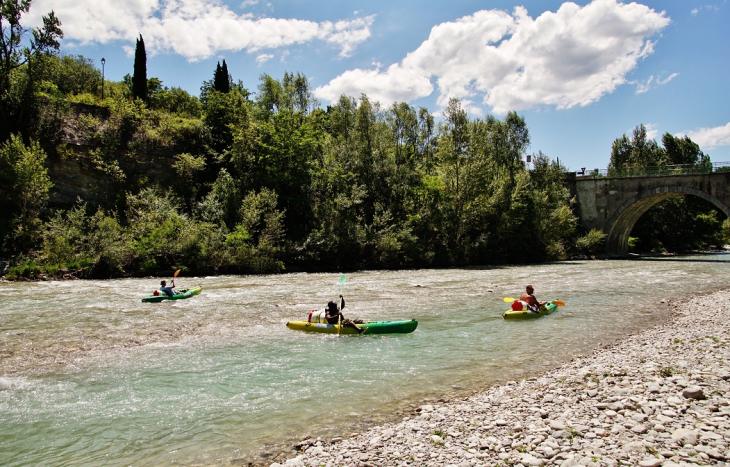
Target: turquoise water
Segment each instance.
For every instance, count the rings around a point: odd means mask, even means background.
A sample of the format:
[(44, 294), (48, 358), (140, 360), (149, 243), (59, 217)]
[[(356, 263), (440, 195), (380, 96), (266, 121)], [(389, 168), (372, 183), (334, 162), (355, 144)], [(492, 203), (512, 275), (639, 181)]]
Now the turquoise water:
[[(416, 318), (419, 329), (409, 335), (355, 336), (317, 335), (287, 330), (286, 321), (305, 319), (310, 309), (321, 308), (340, 292), (340, 274), (294, 274), (271, 276), (178, 277), (178, 287), (202, 285), (203, 293), (192, 299), (154, 304), (141, 303), (140, 298), (155, 289), (158, 279), (24, 283), (0, 283), (0, 466), (229, 465), (233, 462), (282, 460), (295, 442), (308, 436), (342, 436), (397, 417), (428, 398), (458, 397), (501, 381), (526, 377), (666, 318), (667, 305), (660, 302), (726, 286), (730, 255), (720, 254), (634, 261), (596, 261), (479, 269), (349, 272), (344, 288), (346, 317), (375, 320)], [(527, 282), (534, 284), (539, 299), (561, 299), (567, 304), (550, 316), (527, 322), (504, 322), (499, 315), (509, 307), (502, 298), (519, 296)]]

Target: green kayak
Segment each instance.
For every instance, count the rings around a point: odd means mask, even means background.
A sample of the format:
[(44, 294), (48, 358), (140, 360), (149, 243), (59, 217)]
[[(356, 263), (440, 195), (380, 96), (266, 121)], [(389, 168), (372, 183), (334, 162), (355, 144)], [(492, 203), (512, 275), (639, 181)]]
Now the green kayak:
[(158, 295), (150, 295), (142, 298), (142, 302), (159, 302), (167, 300), (173, 300), (186, 299), (194, 296), (200, 294), (202, 287), (197, 287), (189, 289), (179, 289), (177, 294), (171, 296), (161, 293)]
[[(366, 330), (361, 334), (381, 334), (404, 333), (409, 333), (414, 331), (419, 323), (414, 318), (413, 320), (395, 321), (370, 321), (363, 323), (356, 323), (357, 328), (363, 328)], [(321, 323), (317, 323), (305, 321), (291, 321), (286, 324), (289, 329), (310, 332), (336, 334), (359, 334), (356, 330), (350, 327)]]
[(528, 310), (514, 310), (510, 309), (503, 313), (502, 317), (506, 320), (515, 320), (532, 319), (551, 314), (551, 313), (557, 309), (559, 305), (556, 303), (563, 303), (556, 301), (546, 303), (539, 311), (539, 313), (535, 313)]

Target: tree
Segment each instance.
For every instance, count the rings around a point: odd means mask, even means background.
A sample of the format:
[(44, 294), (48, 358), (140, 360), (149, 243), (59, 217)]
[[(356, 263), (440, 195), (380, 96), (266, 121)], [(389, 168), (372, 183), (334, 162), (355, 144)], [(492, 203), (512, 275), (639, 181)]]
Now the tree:
[(49, 197), (48, 192), (53, 185), (45, 167), (46, 155), (37, 142), (31, 142), (30, 146), (24, 146), (20, 135), (11, 135), (9, 140), (0, 147), (0, 204), (4, 207), (3, 214), (0, 218), (0, 240), (10, 241), (12, 245), (22, 250), (31, 246), (41, 225), (39, 216)]
[(685, 136), (683, 138), (675, 137), (669, 133), (665, 133), (662, 138), (662, 143), (666, 152), (666, 159), (669, 164), (695, 164), (700, 163), (709, 158), (700, 149), (699, 145), (693, 142), (689, 137)]
[(226, 93), (230, 92), (230, 83), (231, 81), (227, 66), (225, 58), (222, 63), (221, 70), (221, 81), (220, 92)]
[(213, 89), (216, 91), (221, 92), (221, 73), (222, 75), (220, 62), (217, 62), (216, 69), (214, 73), (213, 85)]
[(219, 92), (226, 93), (230, 92), (230, 78), (228, 74), (228, 70), (227, 65), (224, 58), (222, 65), (218, 62), (214, 76), (213, 85), (213, 89)]
[(135, 99), (140, 99), (146, 103), (147, 97), (147, 87), (148, 83), (147, 79), (146, 54), (144, 42), (141, 33), (136, 43), (134, 66), (134, 73), (132, 79), (132, 97)]
[[(59, 39), (63, 37), (63, 33), (60, 27), (61, 23), (52, 11), (43, 17), (43, 26), (32, 30), (29, 46), (23, 46), (23, 40), (29, 30), (21, 25), (21, 19), (24, 14), (28, 13), (32, 0), (0, 0), (0, 141), (4, 141), (13, 133), (23, 128), (27, 114), (26, 110), (32, 105), (31, 101), (35, 77), (32, 71), (31, 60), (47, 53), (51, 53), (59, 49)], [(26, 65), (26, 80), (18, 80), (18, 84), (13, 84), (13, 74)]]
[(629, 139), (625, 134), (620, 138), (615, 140), (612, 147), (611, 157), (608, 169), (610, 173), (623, 173), (640, 168), (644, 168), (663, 164), (665, 160), (665, 153), (658, 145), (656, 141), (648, 138), (647, 132), (644, 125), (640, 123), (633, 131), (632, 137)]

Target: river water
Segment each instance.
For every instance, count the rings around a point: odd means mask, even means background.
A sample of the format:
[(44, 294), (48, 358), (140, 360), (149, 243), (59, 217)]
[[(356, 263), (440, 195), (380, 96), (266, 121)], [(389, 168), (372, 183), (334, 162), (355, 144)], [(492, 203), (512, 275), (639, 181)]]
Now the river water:
[[(225, 465), (282, 460), (296, 442), (309, 436), (345, 436), (379, 423), (393, 421), (430, 399), (462, 397), (496, 383), (526, 377), (667, 318), (669, 306), (661, 302), (726, 287), (730, 266), (729, 253), (623, 261), (575, 261), (515, 267), (401, 271), (367, 271), (346, 273), (344, 316), (371, 320), (418, 319), (417, 331), (404, 335), (360, 336), (315, 335), (286, 329), (286, 321), (305, 319), (310, 309), (321, 308), (340, 293), (340, 274), (294, 274), (262, 276), (177, 277), (177, 287), (203, 286), (202, 294), (191, 299), (153, 304), (142, 303), (140, 298), (155, 289), (158, 279), (0, 283), (0, 466)], [(502, 298), (519, 296), (529, 282), (540, 300), (559, 299), (567, 304), (552, 315), (527, 322), (502, 321), (500, 314), (509, 307)]]

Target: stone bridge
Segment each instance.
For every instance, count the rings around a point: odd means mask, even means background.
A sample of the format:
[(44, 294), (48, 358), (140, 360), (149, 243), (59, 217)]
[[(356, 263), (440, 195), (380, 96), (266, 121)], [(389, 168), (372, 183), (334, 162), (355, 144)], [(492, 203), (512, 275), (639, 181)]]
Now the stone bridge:
[(606, 251), (607, 255), (623, 255), (628, 253), (628, 238), (635, 224), (651, 207), (669, 198), (686, 195), (695, 195), (710, 202), (730, 217), (730, 171), (679, 175), (649, 175), (641, 177), (609, 178), (575, 176), (575, 174), (568, 174), (567, 182), (572, 194), (576, 198), (579, 221), (586, 230), (599, 229), (607, 234)]

